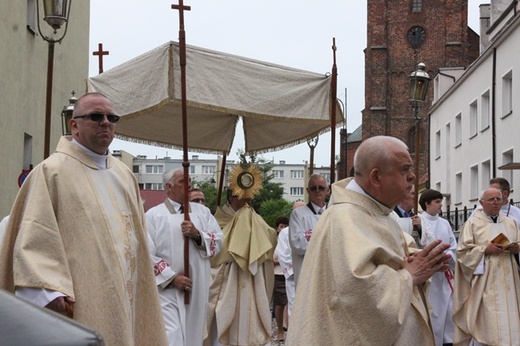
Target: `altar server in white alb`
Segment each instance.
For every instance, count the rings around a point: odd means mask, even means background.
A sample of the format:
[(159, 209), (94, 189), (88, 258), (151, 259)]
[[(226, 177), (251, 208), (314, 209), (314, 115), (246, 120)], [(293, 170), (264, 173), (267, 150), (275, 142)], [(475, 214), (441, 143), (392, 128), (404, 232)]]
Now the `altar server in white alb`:
[(305, 254), (315, 226), (321, 215), (326, 210), (326, 196), (329, 194), (330, 190), (324, 177), (318, 174), (313, 174), (309, 179), (306, 189), (308, 193), (310, 201), (307, 206), (293, 210), (290, 217), (289, 230), (289, 239), (291, 247), (295, 287), (297, 287), (299, 277)]
[[(218, 224), (208, 208), (199, 203), (189, 203), (190, 221), (185, 221), (182, 208), (184, 199), (184, 176), (182, 170), (167, 171), (163, 176), (163, 182), (168, 198), (161, 204), (149, 210), (146, 214), (147, 225), (149, 234), (149, 248), (154, 264), (154, 268), (169, 345), (200, 346), (203, 342), (204, 328), (207, 309), (210, 280), (210, 258), (214, 256), (222, 249), (222, 233)], [(184, 276), (184, 237), (190, 237), (189, 246), (190, 278)], [(185, 305), (184, 298), (185, 292), (190, 292), (190, 303)], [(188, 187), (191, 189), (191, 180)]]
[(438, 216), (442, 209), (442, 204), (443, 196), (441, 192), (431, 189), (422, 192), (419, 201), (420, 206), (426, 212), (420, 213), (423, 234), (430, 234), (434, 239), (440, 239), (444, 243), (450, 244), (450, 247), (444, 252), (451, 256), (448, 269), (442, 272), (438, 272), (433, 275), (428, 290), (428, 297), (430, 305), (431, 321), (435, 339), (435, 345), (440, 346), (453, 343), (454, 325), (452, 318), (453, 304), (454, 276), (455, 264), (457, 247), (457, 243), (450, 224), (447, 220)]

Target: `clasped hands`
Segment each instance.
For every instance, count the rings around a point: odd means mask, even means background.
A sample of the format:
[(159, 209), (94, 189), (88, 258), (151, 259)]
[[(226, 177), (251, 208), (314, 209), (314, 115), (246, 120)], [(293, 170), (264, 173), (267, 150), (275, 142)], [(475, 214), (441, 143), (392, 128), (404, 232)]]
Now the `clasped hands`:
[(435, 240), (420, 251), (404, 258), (404, 267), (412, 276), (414, 285), (418, 285), (423, 283), (428, 280), (431, 276), (437, 272), (447, 270), (449, 267), (449, 261), (452, 256), (443, 252), (448, 249), (450, 245), (439, 240)]

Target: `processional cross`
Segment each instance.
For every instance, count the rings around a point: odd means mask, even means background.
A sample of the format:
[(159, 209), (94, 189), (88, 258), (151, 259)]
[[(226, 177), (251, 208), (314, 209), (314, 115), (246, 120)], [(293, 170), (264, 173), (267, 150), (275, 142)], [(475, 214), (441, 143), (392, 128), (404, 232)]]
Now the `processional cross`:
[[(187, 115), (186, 77), (186, 42), (184, 26), (184, 11), (187, 10), (187, 11), (191, 10), (191, 6), (184, 6), (183, 0), (179, 0), (179, 5), (173, 4), (170, 7), (175, 10), (179, 10), (179, 56), (181, 72), (182, 116), (183, 146), (183, 161), (182, 165), (184, 170), (184, 210), (190, 210), (189, 205), (189, 173), (188, 148)], [(189, 263), (189, 237), (184, 237), (184, 274), (186, 277), (190, 277)], [(185, 304), (189, 304), (190, 296), (188, 291), (185, 291), (184, 302)], [(184, 212), (184, 220), (189, 221), (189, 212)]]
[(109, 55), (109, 51), (103, 51), (103, 45), (104, 44), (100, 43), (98, 45), (98, 51), (94, 51), (93, 54), (94, 56), (98, 56), (99, 68), (99, 74), (103, 73), (103, 56), (105, 55)]

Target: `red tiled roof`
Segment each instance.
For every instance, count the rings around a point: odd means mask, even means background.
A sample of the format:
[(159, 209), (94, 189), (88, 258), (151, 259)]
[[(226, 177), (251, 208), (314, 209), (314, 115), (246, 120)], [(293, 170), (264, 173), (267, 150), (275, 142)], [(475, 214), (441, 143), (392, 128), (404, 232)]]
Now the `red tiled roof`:
[(167, 197), (165, 191), (161, 190), (140, 190), (140, 193), (143, 200), (143, 203), (145, 212), (147, 211), (151, 208), (158, 205), (163, 202), (166, 198)]

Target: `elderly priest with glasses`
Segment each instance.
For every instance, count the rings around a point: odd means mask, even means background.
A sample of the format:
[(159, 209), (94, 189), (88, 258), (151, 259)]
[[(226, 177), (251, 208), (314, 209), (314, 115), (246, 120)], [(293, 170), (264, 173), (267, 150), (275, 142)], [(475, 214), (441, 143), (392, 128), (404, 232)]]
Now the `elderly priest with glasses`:
[(313, 229), (319, 218), (326, 208), (326, 197), (330, 190), (324, 177), (318, 174), (313, 174), (309, 179), (306, 190), (307, 189), (310, 201), (305, 207), (294, 209), (291, 213), (289, 227), (289, 240), (291, 247), (295, 289), (298, 284), (298, 280), (307, 247), (312, 235)]
[(55, 152), (34, 168), (23, 184), (13, 206), (0, 254), (0, 287), (35, 304), (61, 313), (99, 332), (107, 345), (166, 345), (166, 336), (150, 258), (147, 247), (144, 212), (136, 179), (129, 168), (111, 155), (108, 148), (112, 141), (119, 116), (115, 115), (110, 101), (101, 93), (88, 93), (77, 100), (71, 121), (72, 137), (61, 137)]

